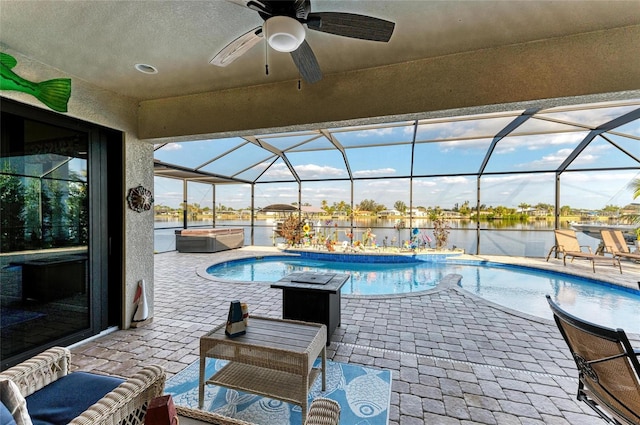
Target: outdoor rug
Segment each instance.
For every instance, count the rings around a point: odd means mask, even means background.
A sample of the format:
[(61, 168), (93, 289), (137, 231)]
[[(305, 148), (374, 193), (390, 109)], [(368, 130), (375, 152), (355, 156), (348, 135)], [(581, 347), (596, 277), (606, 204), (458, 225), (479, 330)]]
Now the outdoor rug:
[[(338, 402), (341, 407), (340, 425), (388, 425), (388, 420), (391, 389), (391, 371), (355, 365), (327, 361), (326, 391), (321, 391), (321, 376), (318, 377), (310, 389), (309, 402), (316, 397), (330, 398)], [(262, 425), (301, 425), (301, 407), (264, 397), (212, 385), (205, 385), (205, 393), (204, 410)], [(198, 409), (198, 390), (199, 360), (167, 380), (165, 394), (171, 394), (176, 405), (184, 409)], [(227, 363), (225, 360), (207, 359), (205, 376), (209, 377)]]

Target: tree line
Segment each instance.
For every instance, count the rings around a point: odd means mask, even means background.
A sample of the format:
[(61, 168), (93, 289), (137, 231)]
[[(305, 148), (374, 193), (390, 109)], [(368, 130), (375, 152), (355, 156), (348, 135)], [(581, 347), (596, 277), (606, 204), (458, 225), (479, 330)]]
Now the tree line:
[[(520, 203), (517, 208), (500, 205), (495, 206), (483, 204), (479, 205), (473, 205), (468, 201), (461, 203), (456, 203), (447, 209), (439, 206), (428, 207), (420, 206), (414, 207), (415, 210), (422, 212), (427, 216), (438, 215), (446, 211), (453, 212), (463, 217), (471, 217), (479, 213), (486, 217), (512, 217), (536, 215), (554, 215), (554, 205), (546, 203), (529, 204), (525, 202)], [(384, 204), (371, 199), (364, 199), (352, 208), (350, 204), (344, 201), (330, 203), (326, 200), (322, 200), (320, 208), (328, 215), (359, 216), (375, 216), (390, 209)], [(181, 203), (179, 209), (160, 204), (154, 206), (155, 215), (181, 215), (185, 208), (185, 204)], [(211, 207), (207, 206), (202, 207), (199, 203), (187, 203), (186, 208), (188, 215), (193, 217), (213, 212)], [(629, 207), (621, 207), (613, 205), (607, 205), (599, 210), (588, 210), (592, 212), (608, 216), (612, 216)], [(585, 209), (577, 209), (568, 205), (564, 205), (559, 208), (560, 216), (582, 215)], [(215, 207), (216, 213), (250, 211), (251, 207), (235, 209), (220, 203)], [(392, 208), (402, 215), (408, 215), (409, 207), (404, 201), (399, 200), (394, 202)], [(304, 202), (301, 206), (311, 206), (310, 202)], [(291, 206), (299, 206), (294, 201)], [(256, 211), (260, 210), (259, 206)]]

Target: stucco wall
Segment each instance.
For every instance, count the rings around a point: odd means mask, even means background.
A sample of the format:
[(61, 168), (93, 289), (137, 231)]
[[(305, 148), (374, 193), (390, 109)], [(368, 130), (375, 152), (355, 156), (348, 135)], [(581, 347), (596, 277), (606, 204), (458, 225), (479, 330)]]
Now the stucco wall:
[[(139, 140), (137, 136), (137, 115), (138, 105), (137, 101), (101, 89), (60, 71), (32, 60), (10, 49), (2, 50), (15, 57), (19, 63), (12, 71), (26, 79), (32, 81), (42, 81), (54, 78), (72, 78), (72, 91), (66, 115), (123, 132), (125, 141), (124, 157), (125, 165), (124, 186), (122, 196), (122, 204), (118, 206), (124, 213), (124, 279), (123, 320), (125, 328), (129, 327), (133, 313), (133, 301), (138, 281), (144, 279), (146, 284), (146, 290), (151, 316), (153, 312), (153, 211), (138, 213), (125, 207), (128, 188), (142, 185), (147, 188), (153, 189), (153, 145)], [(48, 110), (45, 106), (32, 96), (22, 93), (10, 91), (2, 91), (1, 96)]]

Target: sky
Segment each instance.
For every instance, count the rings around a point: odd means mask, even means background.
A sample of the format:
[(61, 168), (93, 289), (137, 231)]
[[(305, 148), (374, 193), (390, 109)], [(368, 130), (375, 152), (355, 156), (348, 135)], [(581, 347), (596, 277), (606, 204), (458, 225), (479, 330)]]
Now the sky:
[[(333, 179), (348, 179), (349, 168), (354, 178), (354, 205), (368, 198), (391, 209), (397, 200), (409, 205), (411, 171), (415, 177), (413, 181), (413, 206), (451, 208), (466, 201), (475, 206), (477, 200), (477, 177), (484, 160), (496, 134), (517, 117), (520, 112), (417, 122), (399, 122), (378, 126), (328, 129), (328, 133), (344, 148), (344, 155), (323, 133), (316, 131), (257, 136), (262, 142), (282, 151), (302, 182), (302, 202), (319, 207), (324, 199), (330, 204), (342, 201), (349, 202), (351, 191), (350, 181), (327, 181)], [(555, 172), (588, 134), (589, 130), (636, 109), (637, 105), (600, 105), (603, 107), (580, 110), (553, 109), (539, 113), (497, 142), (485, 167), (480, 187), (481, 203), (488, 206), (517, 207), (521, 204), (555, 203)], [(640, 141), (640, 120), (636, 120), (595, 138), (572, 162), (560, 178), (560, 205), (596, 210), (608, 205), (622, 206), (634, 202), (628, 183), (640, 176)], [(156, 150), (155, 158), (161, 161), (250, 181), (257, 180), (254, 205), (261, 207), (275, 203), (293, 203), (298, 201), (298, 186), (287, 164), (272, 153), (241, 138), (169, 143)], [(216, 186), (216, 202), (235, 209), (246, 208), (251, 204), (250, 184)], [(156, 177), (155, 203), (178, 208), (182, 198), (182, 181)], [(210, 185), (190, 183), (188, 202), (212, 207), (213, 191)], [(586, 169), (601, 170), (607, 168), (620, 168), (612, 171), (576, 171)], [(415, 134), (416, 145), (413, 154), (411, 143)], [(269, 183), (278, 180), (292, 183)], [(326, 180), (319, 182), (306, 182), (315, 179)]]

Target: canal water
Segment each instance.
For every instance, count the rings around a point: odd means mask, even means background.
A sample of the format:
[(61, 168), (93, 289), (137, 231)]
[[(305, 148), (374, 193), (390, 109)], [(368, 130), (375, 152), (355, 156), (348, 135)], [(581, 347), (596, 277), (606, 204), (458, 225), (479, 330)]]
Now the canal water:
[[(526, 223), (514, 223), (507, 226), (503, 223), (481, 223), (479, 246), (475, 223), (451, 220), (448, 248), (460, 248), (471, 254), (524, 256), (529, 257), (545, 257), (554, 243), (553, 224), (544, 220)], [(414, 219), (413, 226), (419, 230), (414, 236), (414, 230), (407, 228), (398, 230), (393, 227), (396, 221), (392, 219), (367, 219), (354, 222), (353, 241), (361, 241), (369, 228), (375, 236), (376, 245), (389, 247), (401, 245), (413, 237), (422, 246), (435, 247), (433, 229), (429, 220)], [(182, 228), (182, 220), (155, 221), (154, 248), (155, 252), (165, 252), (175, 250), (175, 231)], [(264, 246), (273, 246), (285, 242), (283, 238), (277, 237), (274, 232), (275, 220), (254, 220), (253, 245)], [(350, 222), (345, 220), (311, 220), (316, 231), (337, 238), (340, 244), (348, 239), (347, 233), (350, 228)], [(245, 229), (245, 245), (251, 245), (251, 228), (249, 220), (217, 220), (216, 228), (241, 227)], [(594, 252), (600, 241), (578, 232), (579, 243), (590, 246)], [(212, 227), (212, 220), (190, 221), (187, 227), (200, 228)]]

